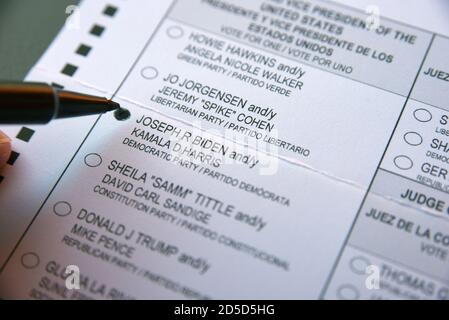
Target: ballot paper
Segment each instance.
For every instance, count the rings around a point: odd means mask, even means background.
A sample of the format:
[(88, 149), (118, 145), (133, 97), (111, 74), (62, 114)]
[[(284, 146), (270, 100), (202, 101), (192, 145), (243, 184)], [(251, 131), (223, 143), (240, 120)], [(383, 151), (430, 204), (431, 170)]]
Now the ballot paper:
[(56, 87), (112, 98), (132, 113), (128, 120), (118, 121), (113, 114), (54, 121), (46, 126), (9, 127), (5, 131), (14, 138), (14, 151), (0, 183), (0, 298), (61, 299), (391, 299), (448, 299), (449, 291), (449, 39), (439, 30), (429, 31), (422, 21), (411, 24), (385, 17), (382, 5), (355, 8), (344, 4), (318, 0), (186, 0), (156, 1), (86, 0), (71, 9), (68, 22), (25, 80), (51, 83)]

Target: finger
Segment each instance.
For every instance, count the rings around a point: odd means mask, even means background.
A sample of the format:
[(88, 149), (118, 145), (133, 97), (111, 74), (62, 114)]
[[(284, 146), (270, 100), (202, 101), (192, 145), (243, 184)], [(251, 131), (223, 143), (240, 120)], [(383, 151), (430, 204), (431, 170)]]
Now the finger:
[(0, 167), (3, 167), (6, 163), (9, 158), (11, 151), (11, 141), (9, 137), (5, 135), (1, 130), (0, 132)]

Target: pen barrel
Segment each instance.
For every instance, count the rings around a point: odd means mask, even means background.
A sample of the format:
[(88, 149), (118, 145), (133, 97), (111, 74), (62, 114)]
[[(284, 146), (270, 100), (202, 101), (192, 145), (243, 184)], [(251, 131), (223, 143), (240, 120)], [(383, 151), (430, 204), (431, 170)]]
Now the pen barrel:
[(15, 124), (19, 123), (28, 124), (44, 124), (49, 122), (55, 116), (58, 102), (54, 90), (51, 86), (44, 84), (4, 84), (0, 85), (0, 124)]

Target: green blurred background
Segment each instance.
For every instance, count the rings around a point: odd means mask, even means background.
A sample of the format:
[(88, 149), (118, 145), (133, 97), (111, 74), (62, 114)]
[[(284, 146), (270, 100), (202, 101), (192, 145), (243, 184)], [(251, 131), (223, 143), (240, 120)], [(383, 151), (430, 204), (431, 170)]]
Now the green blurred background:
[(0, 0), (0, 80), (23, 80), (28, 71), (40, 57), (63, 25), (67, 17), (66, 10), (67, 6), (78, 3), (78, 0)]

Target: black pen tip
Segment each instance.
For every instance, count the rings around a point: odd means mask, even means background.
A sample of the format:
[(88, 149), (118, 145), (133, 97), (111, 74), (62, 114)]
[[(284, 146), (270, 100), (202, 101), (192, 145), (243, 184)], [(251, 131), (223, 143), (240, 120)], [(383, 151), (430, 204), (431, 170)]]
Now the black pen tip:
[(108, 102), (109, 110), (107, 111), (111, 111), (116, 110), (120, 108), (120, 104), (115, 102), (111, 100), (108, 100)]

